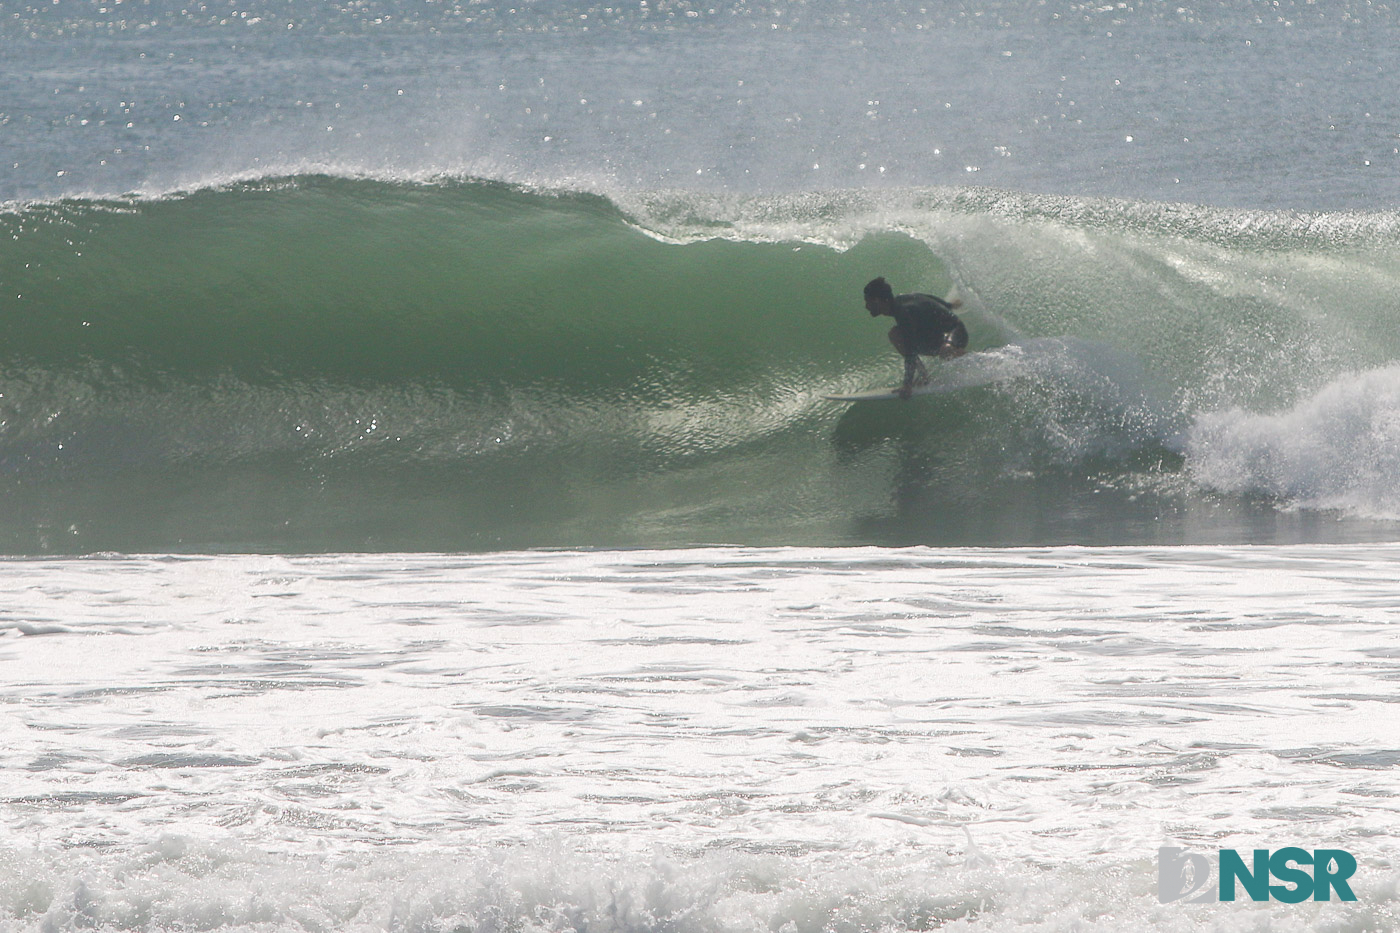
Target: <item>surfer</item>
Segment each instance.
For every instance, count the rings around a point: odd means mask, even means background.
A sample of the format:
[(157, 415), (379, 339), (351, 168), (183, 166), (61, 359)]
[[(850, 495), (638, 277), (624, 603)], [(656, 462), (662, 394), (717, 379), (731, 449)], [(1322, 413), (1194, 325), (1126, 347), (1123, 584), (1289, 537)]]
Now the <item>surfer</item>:
[(966, 353), (968, 338), (966, 327), (952, 311), (962, 304), (956, 300), (950, 302), (928, 294), (914, 293), (895, 296), (891, 287), (882, 276), (868, 283), (864, 290), (866, 308), (872, 316), (891, 316), (897, 321), (888, 334), (891, 343), (904, 359), (904, 380), (897, 394), (904, 399), (910, 398), (914, 386), (927, 383), (930, 376), (919, 355), (935, 355), (946, 360)]

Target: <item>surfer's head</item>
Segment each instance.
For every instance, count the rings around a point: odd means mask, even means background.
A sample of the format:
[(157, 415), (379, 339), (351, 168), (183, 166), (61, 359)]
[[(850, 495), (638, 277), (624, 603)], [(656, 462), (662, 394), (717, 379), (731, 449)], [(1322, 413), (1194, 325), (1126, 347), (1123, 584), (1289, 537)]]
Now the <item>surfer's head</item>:
[(878, 277), (869, 282), (864, 289), (865, 304), (872, 317), (891, 313), (894, 299), (893, 289), (883, 277)]

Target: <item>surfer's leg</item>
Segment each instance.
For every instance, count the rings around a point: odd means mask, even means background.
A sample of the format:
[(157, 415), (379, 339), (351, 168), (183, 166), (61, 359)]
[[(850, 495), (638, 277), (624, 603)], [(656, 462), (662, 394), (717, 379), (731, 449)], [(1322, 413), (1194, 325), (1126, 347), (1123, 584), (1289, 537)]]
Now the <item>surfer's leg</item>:
[(889, 340), (896, 351), (902, 356), (907, 355), (905, 342), (902, 329), (897, 325), (889, 329), (888, 336)]

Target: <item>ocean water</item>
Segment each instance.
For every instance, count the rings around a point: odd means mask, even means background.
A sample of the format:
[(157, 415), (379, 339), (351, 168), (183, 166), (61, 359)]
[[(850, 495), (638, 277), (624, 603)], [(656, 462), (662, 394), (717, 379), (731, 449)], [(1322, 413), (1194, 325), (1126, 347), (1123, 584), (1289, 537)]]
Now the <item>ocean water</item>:
[[(1394, 930), (1397, 920), (1395, 698), (1400, 520), (1400, 100), (1395, 91), (1400, 15), (1385, 3), (959, 3), (378, 0), (0, 0), (0, 929), (691, 933), (973, 930)], [(1281, 849), (1341, 849), (1356, 858), (1355, 902), (1161, 902), (1157, 850)], [(903, 403), (835, 404), (822, 396), (894, 383), (902, 369), (859, 291), (876, 274), (897, 289), (958, 296), (974, 354), (930, 367), (945, 392)]]

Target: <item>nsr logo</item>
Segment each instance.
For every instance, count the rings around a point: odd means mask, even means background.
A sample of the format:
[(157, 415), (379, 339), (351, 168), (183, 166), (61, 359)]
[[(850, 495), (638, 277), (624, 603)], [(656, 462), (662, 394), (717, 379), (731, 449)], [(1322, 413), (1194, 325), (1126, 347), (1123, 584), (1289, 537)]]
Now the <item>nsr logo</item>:
[[(1334, 890), (1341, 901), (1357, 900), (1347, 881), (1356, 871), (1358, 864), (1352, 855), (1340, 849), (1318, 849), (1310, 851), (1295, 847), (1287, 847), (1271, 852), (1267, 849), (1253, 849), (1252, 866), (1248, 866), (1235, 849), (1219, 850), (1217, 869), (1218, 885), (1211, 887), (1211, 865), (1207, 856), (1172, 846), (1158, 849), (1158, 897), (1161, 904), (1182, 900), (1192, 903), (1236, 900), (1237, 883), (1253, 901), (1277, 900), (1288, 903), (1298, 903), (1310, 898), (1315, 901), (1330, 901)], [(1270, 883), (1271, 877), (1281, 883)]]

